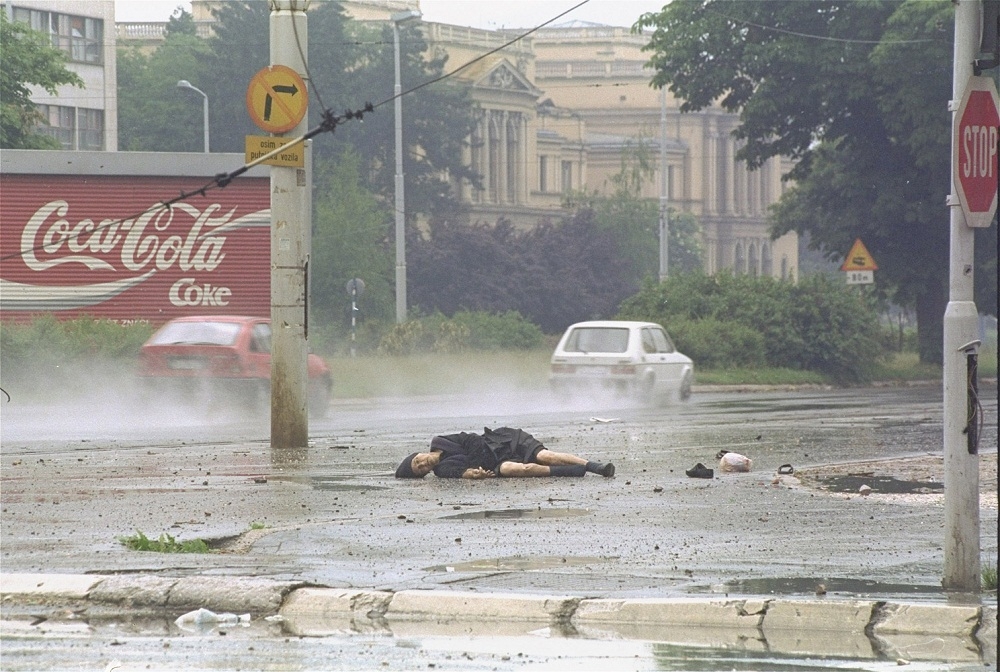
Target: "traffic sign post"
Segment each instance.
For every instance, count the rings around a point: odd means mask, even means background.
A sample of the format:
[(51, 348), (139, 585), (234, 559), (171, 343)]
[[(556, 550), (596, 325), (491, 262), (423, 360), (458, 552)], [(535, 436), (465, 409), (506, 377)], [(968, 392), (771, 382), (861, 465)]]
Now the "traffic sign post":
[(856, 239), (840, 269), (847, 274), (847, 284), (872, 284), (874, 280), (874, 271), (879, 270), (873, 258), (860, 239)]
[(252, 78), (246, 93), (246, 103), (249, 114), (256, 125), (265, 131), (273, 133), (283, 133), (296, 127), (305, 116), (308, 100), (305, 83), (295, 70), (284, 65), (271, 65), (260, 70)]
[[(307, 368), (308, 346), (308, 268), (311, 251), (311, 140), (297, 145), (296, 150), (304, 155), (304, 167), (271, 166), (271, 320), (272, 326), (271, 393), (271, 444), (274, 459), (282, 461), (296, 459), (298, 451), (308, 447), (308, 385)], [(265, 131), (273, 133), (289, 132), (297, 138), (307, 134), (306, 109), (308, 97), (304, 82), (298, 73), (307, 71), (308, 37), (307, 0), (270, 0), (269, 40), (271, 65), (258, 72), (251, 80), (246, 96), (248, 110), (257, 125)]]
[(979, 421), (976, 393), (976, 360), (979, 344), (978, 311), (974, 300), (975, 232), (973, 226), (988, 225), (997, 204), (996, 136), (993, 135), (993, 152), (988, 145), (992, 128), (996, 128), (997, 93), (994, 86), (973, 75), (973, 66), (983, 25), (981, 0), (956, 0), (955, 8), (952, 101), (948, 107), (952, 114), (952, 188), (958, 193), (947, 199), (950, 210), (948, 302), (943, 321), (943, 392), (944, 508), (944, 569), (941, 583), (945, 590), (971, 594), (979, 594), (981, 561), (978, 440), (973, 429)]
[(993, 80), (988, 77), (970, 77), (956, 114), (957, 122), (954, 126), (953, 147), (954, 184), (968, 227), (990, 227), (998, 202), (998, 134), (1000, 130), (1000, 100)]

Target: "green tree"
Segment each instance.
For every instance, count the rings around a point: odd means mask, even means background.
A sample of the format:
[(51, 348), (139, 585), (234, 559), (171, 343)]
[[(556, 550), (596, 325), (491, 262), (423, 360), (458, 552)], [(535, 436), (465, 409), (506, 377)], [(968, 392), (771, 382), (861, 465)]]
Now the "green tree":
[[(737, 155), (752, 168), (777, 155), (797, 161), (786, 177), (796, 182), (773, 212), (773, 236), (793, 230), (810, 234), (812, 243), (830, 259), (842, 258), (855, 238), (861, 238), (878, 262), (877, 290), (899, 304), (916, 307), (921, 361), (940, 362), (948, 269), (948, 215), (943, 203), (950, 188), (949, 143), (953, 13), (951, 3), (889, 0), (853, 1), (676, 0), (660, 12), (641, 16), (636, 28), (655, 28), (647, 48), (656, 71), (653, 84), (667, 87), (683, 101), (681, 111), (700, 110), (718, 101), (725, 110), (741, 115), (735, 137), (744, 143)], [(996, 232), (977, 233), (981, 300), (989, 310), (996, 310)]]
[(8, 21), (6, 11), (0, 11), (0, 51), (2, 55), (2, 66), (0, 70), (0, 148), (11, 149), (58, 149), (60, 145), (55, 139), (35, 131), (36, 125), (43, 121), (35, 105), (30, 99), (32, 85), (40, 87), (55, 96), (59, 86), (68, 85), (83, 87), (83, 81), (78, 75), (65, 67), (66, 57), (64, 52), (52, 46), (50, 37), (33, 30), (26, 24)]
[(361, 176), (361, 159), (354, 150), (347, 149), (337, 160), (317, 169), (316, 200), (313, 216), (313, 235), (311, 269), (311, 295), (314, 316), (322, 323), (348, 325), (350, 320), (349, 300), (345, 287), (352, 278), (361, 278), (365, 284), (364, 294), (359, 303), (362, 319), (385, 322), (393, 319), (395, 303), (392, 283), (393, 258), (386, 241), (386, 224), (391, 218), (391, 214), (375, 195), (363, 187)]
[[(119, 147), (126, 151), (199, 152), (203, 150), (203, 99), (194, 92), (176, 87), (179, 80), (188, 80), (202, 91), (207, 78), (204, 64), (210, 52), (206, 43), (195, 35), (195, 26), (190, 14), (183, 11), (170, 19), (164, 43), (148, 57), (135, 48), (119, 48), (117, 57), (119, 104)], [(214, 143), (214, 128), (210, 122), (210, 134)]]
[[(659, 273), (659, 220), (660, 216), (658, 200), (640, 197), (644, 184), (655, 177), (655, 164), (647, 144), (640, 139), (639, 144), (628, 146), (622, 151), (620, 171), (610, 177), (611, 194), (606, 196), (596, 193), (572, 193), (564, 204), (571, 208), (588, 208), (594, 211), (598, 225), (616, 238), (620, 255), (631, 262), (635, 289), (647, 278), (657, 278)], [(696, 217), (690, 213), (682, 213), (670, 208), (668, 234), (668, 268), (670, 273), (693, 272), (702, 269), (701, 229)]]
[[(318, 161), (337, 158), (347, 145), (358, 151), (368, 188), (392, 203), (395, 171), (393, 90), (394, 84), (394, 58), (391, 26), (372, 28), (349, 20), (336, 2), (317, 3), (308, 13), (310, 94), (309, 128), (320, 125), (325, 109), (339, 114), (346, 110), (360, 110), (368, 101), (379, 106), (360, 121), (346, 121), (332, 133), (317, 135), (312, 148)], [(451, 190), (451, 180), (474, 178), (462, 160), (463, 143), (473, 127), (473, 107), (464, 89), (441, 82), (405, 95), (403, 122), (407, 214), (450, 216), (457, 206)], [(263, 133), (252, 124), (245, 105), (245, 89), (252, 76), (269, 62), (268, 46), (270, 11), (267, 3), (228, 1), (215, 11), (216, 21), (207, 71), (211, 73), (205, 89), (213, 100), (213, 128), (220, 125), (216, 145), (220, 151), (244, 151), (244, 135)], [(426, 58), (427, 46), (418, 26), (404, 25), (401, 29), (401, 78), (407, 91), (439, 77), (444, 71), (444, 57)]]

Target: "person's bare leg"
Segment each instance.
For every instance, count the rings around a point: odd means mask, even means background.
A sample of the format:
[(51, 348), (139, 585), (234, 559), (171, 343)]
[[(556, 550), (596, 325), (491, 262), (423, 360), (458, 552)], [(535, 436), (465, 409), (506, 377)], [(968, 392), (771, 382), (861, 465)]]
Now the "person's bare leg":
[(554, 466), (573, 466), (582, 465), (586, 467), (586, 471), (608, 477), (614, 476), (615, 468), (613, 464), (608, 463), (606, 464), (589, 461), (584, 458), (572, 454), (556, 452), (546, 449), (542, 449), (535, 455), (535, 461), (540, 464)]
[(572, 454), (558, 452), (547, 449), (542, 449), (536, 455), (535, 459), (538, 464), (543, 465), (586, 465), (588, 460)]
[(550, 467), (544, 465), (535, 463), (521, 463), (506, 461), (501, 463), (499, 470), (500, 477), (546, 477), (551, 475)]

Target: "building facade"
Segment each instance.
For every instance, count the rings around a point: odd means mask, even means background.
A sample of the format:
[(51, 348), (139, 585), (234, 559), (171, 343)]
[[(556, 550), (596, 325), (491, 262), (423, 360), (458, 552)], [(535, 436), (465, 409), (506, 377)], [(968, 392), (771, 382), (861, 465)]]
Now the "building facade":
[[(666, 211), (694, 214), (703, 229), (704, 270), (712, 275), (722, 271), (795, 280), (798, 272), (798, 237), (794, 232), (771, 241), (766, 220), (767, 208), (778, 201), (785, 187), (780, 176), (790, 168), (774, 158), (753, 172), (735, 158), (739, 147), (732, 134), (739, 118), (717, 107), (682, 115), (679, 102), (668, 93), (651, 88), (652, 72), (645, 67), (648, 57), (642, 50), (649, 36), (632, 34), (629, 28), (570, 22), (542, 29), (520, 39), (518, 30), (486, 30), (428, 22), (421, 24), (431, 52), (448, 55), (447, 69), (469, 86), (478, 121), (465, 157), (482, 178), (480, 187), (457, 182), (453, 186), (458, 197), (470, 207), (474, 221), (494, 222), (502, 216), (520, 227), (532, 227), (542, 218), (562, 215), (567, 197), (574, 193), (607, 194), (612, 190), (612, 177), (641, 150), (656, 167), (642, 186), (641, 196), (658, 200)], [(344, 0), (343, 10), (358, 22), (385, 23), (397, 12), (420, 9), (419, 0)], [(199, 25), (210, 25), (213, 0), (192, 0), (192, 12)]]
[(53, 45), (64, 52), (67, 58), (66, 67), (80, 76), (84, 83), (82, 88), (62, 85), (53, 96), (40, 87), (32, 87), (31, 100), (37, 104), (48, 123), (37, 129), (55, 138), (64, 150), (117, 151), (117, 103), (116, 37), (113, 0), (7, 0), (4, 9), (11, 20), (28, 24), (34, 29), (50, 36)]

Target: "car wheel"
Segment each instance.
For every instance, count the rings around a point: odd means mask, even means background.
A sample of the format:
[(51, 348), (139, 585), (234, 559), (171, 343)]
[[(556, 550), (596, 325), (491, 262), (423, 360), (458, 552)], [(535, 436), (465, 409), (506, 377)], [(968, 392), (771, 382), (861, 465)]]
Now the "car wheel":
[(681, 401), (686, 401), (690, 399), (692, 392), (692, 376), (690, 372), (685, 374), (682, 380), (678, 395)]

